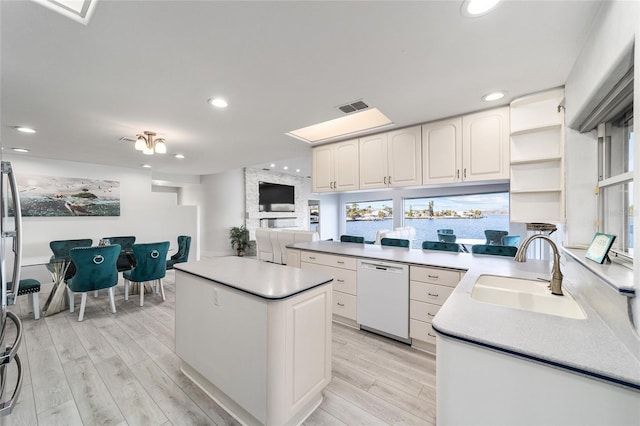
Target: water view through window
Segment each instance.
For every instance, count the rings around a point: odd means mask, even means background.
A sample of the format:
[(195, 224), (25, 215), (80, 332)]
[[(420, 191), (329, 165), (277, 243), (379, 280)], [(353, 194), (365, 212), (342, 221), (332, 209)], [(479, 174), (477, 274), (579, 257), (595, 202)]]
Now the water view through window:
[(416, 238), (411, 247), (420, 248), (423, 240), (438, 241), (437, 229), (452, 229), (457, 238), (472, 239), (485, 239), (484, 229), (509, 231), (509, 192), (498, 193), (457, 196), (404, 199), (404, 226), (410, 226), (416, 229)]
[(366, 241), (375, 241), (377, 231), (384, 230), (393, 230), (393, 217), (392, 200), (383, 200), (381, 201), (368, 201), (356, 203), (345, 203), (346, 215), (346, 232), (348, 235), (363, 236)]

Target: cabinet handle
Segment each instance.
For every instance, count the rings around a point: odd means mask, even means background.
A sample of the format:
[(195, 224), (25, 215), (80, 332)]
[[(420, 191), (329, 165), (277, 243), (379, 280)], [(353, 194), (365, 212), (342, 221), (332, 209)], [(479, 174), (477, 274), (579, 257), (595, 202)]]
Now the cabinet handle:
[(464, 168), (463, 171), (463, 178), (466, 178), (467, 174), (466, 172), (466, 168)]
[(337, 189), (337, 181), (334, 181), (333, 184), (333, 188), (336, 189)]
[(330, 188), (332, 189), (336, 189), (334, 187), (334, 183), (332, 180), (330, 183)]
[(336, 279), (337, 282), (342, 282), (340, 283), (346, 282), (342, 279)]
[(335, 261), (339, 264), (343, 264), (346, 262), (342, 261)]
[(384, 176), (383, 181), (386, 186), (387, 183), (387, 178), (388, 177)]
[(428, 332), (428, 334), (427, 332), (428, 336), (435, 338), (436, 338), (436, 335), (433, 334)]
[(438, 279), (439, 277), (440, 276), (430, 275), (428, 273), (428, 276), (429, 278)]
[(337, 305), (341, 307), (344, 307), (344, 304), (339, 302), (337, 302)]
[(309, 259), (312, 260), (316, 260), (316, 257), (312, 256), (309, 256)]
[(438, 294), (433, 294), (429, 292), (428, 291), (428, 295), (434, 297), (438, 297)]
[(388, 176), (388, 184), (391, 185), (392, 181), (391, 180), (391, 176)]
[(427, 315), (427, 316), (434, 317), (435, 317), (435, 315), (428, 312)]
[(456, 171), (456, 179), (459, 179), (460, 177), (460, 171), (458, 168)]

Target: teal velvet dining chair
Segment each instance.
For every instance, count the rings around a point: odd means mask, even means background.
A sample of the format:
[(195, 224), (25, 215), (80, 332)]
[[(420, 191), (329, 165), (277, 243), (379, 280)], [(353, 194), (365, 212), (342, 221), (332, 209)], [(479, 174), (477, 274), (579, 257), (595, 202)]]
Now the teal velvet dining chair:
[(437, 241), (423, 241), (422, 245), (422, 249), (431, 250), (447, 251), (454, 252), (461, 252), (459, 243), (452, 243)]
[(437, 233), (440, 234), (454, 234), (454, 230), (452, 229), (437, 229)]
[(178, 245), (178, 249), (177, 253), (173, 255), (167, 260), (166, 265), (167, 270), (173, 269), (174, 265), (178, 263), (184, 263), (188, 261), (191, 240), (190, 236), (181, 235), (177, 237)]
[[(51, 241), (49, 244), (53, 254), (52, 259), (56, 258), (61, 259), (68, 258), (71, 249), (79, 247), (90, 247), (92, 244), (92, 239), (75, 239), (71, 240), (61, 240)], [(72, 260), (69, 264), (65, 273), (64, 281), (65, 282), (75, 274), (76, 268)]]
[(132, 260), (133, 259), (132, 250), (133, 244), (135, 243), (136, 237), (134, 236), (118, 236), (116, 237), (103, 237), (102, 240), (104, 241), (108, 241), (108, 244), (117, 244), (121, 246), (121, 252), (119, 255), (117, 262), (117, 268), (119, 272), (123, 272), (129, 270), (133, 267)]
[(493, 245), (502, 245), (502, 237), (508, 234), (508, 232), (507, 231), (495, 230), (485, 230), (484, 232), (486, 239), (486, 243), (484, 244)]
[(497, 245), (477, 244), (471, 246), (472, 253), (477, 254), (493, 255), (502, 256), (515, 257), (517, 251), (517, 247), (509, 246)]
[(130, 283), (139, 283), (140, 305), (143, 306), (144, 300), (144, 283), (149, 282), (154, 283), (159, 290), (163, 301), (165, 301), (165, 295), (162, 280), (166, 274), (166, 260), (169, 247), (169, 241), (161, 242), (137, 244), (133, 244), (133, 251), (136, 261), (136, 266), (129, 271), (125, 271), (123, 274), (125, 289), (125, 300), (129, 299), (129, 289)]
[(451, 243), (455, 243), (457, 239), (457, 236), (453, 234), (445, 233), (438, 233), (438, 239), (440, 242)]
[(342, 242), (355, 243), (364, 243), (364, 237), (359, 236), (345, 235), (341, 235), (340, 237), (340, 241)]
[(503, 236), (501, 241), (501, 245), (518, 247), (520, 242), (521, 237), (518, 235), (507, 235)]
[(67, 281), (69, 296), (70, 312), (74, 313), (74, 293), (82, 293), (82, 296), (78, 321), (83, 320), (86, 303), (87, 292), (108, 289), (111, 309), (112, 314), (116, 312), (114, 296), (114, 288), (118, 282), (118, 274), (116, 263), (121, 250), (121, 246), (117, 245), (111, 245), (91, 247), (80, 247), (72, 248), (69, 253), (72, 260), (76, 267), (76, 272), (74, 276)]
[[(23, 295), (30, 295), (28, 301), (29, 305), (29, 309), (34, 315), (34, 319), (37, 320), (41, 317), (40, 316), (39, 293), (41, 288), (41, 282), (35, 279), (30, 278), (19, 280), (18, 293), (17, 291), (16, 297)], [(13, 285), (10, 280), (7, 284), (7, 290), (11, 292)]]
[(409, 248), (410, 241), (406, 239), (388, 238), (382, 238), (381, 241), (381, 245), (384, 246), (390, 246), (408, 248)]

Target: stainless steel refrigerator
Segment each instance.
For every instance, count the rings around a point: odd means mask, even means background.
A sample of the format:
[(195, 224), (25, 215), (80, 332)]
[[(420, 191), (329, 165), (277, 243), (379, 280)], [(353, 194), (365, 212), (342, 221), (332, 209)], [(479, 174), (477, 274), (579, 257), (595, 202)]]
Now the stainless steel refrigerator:
[[(21, 212), (19, 194), (14, 173), (10, 162), (1, 160), (0, 189), (0, 272), (2, 288), (0, 322), (0, 374), (0, 415), (9, 415), (15, 406), (20, 392), (22, 381), (22, 365), (17, 352), (22, 339), (22, 325), (18, 316), (7, 308), (15, 303), (19, 287), (21, 269), (22, 247), (21, 241), (22, 233)], [(13, 362), (17, 371), (17, 380), (13, 383), (8, 383), (7, 372)], [(7, 290), (9, 280), (12, 284), (11, 290)]]

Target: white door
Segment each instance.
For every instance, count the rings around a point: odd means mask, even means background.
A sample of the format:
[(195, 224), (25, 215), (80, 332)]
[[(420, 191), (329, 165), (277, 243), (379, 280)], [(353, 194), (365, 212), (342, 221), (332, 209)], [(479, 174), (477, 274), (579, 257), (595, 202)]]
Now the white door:
[(412, 127), (388, 132), (388, 176), (387, 183), (393, 187), (397, 187), (417, 185), (421, 185), (422, 181), (422, 159), (421, 126), (414, 126)]
[(383, 133), (364, 137), (359, 139), (359, 160), (360, 176), (360, 189), (380, 188), (387, 187), (388, 170), (387, 165), (387, 133)]
[(312, 192), (328, 192), (333, 191), (333, 177), (334, 173), (333, 168), (333, 148), (331, 144), (312, 148)]
[(462, 120), (463, 130), (463, 162), (462, 181), (479, 181), (509, 178), (509, 107), (504, 107), (463, 116)]
[(451, 183), (461, 180), (462, 166), (462, 119), (458, 117), (451, 119), (422, 125), (422, 140), (423, 184), (428, 184)]
[(334, 149), (334, 178), (335, 185), (334, 189), (339, 191), (354, 190), (359, 189), (359, 159), (358, 155), (359, 149), (359, 142), (357, 138), (353, 140), (346, 141), (335, 144)]

